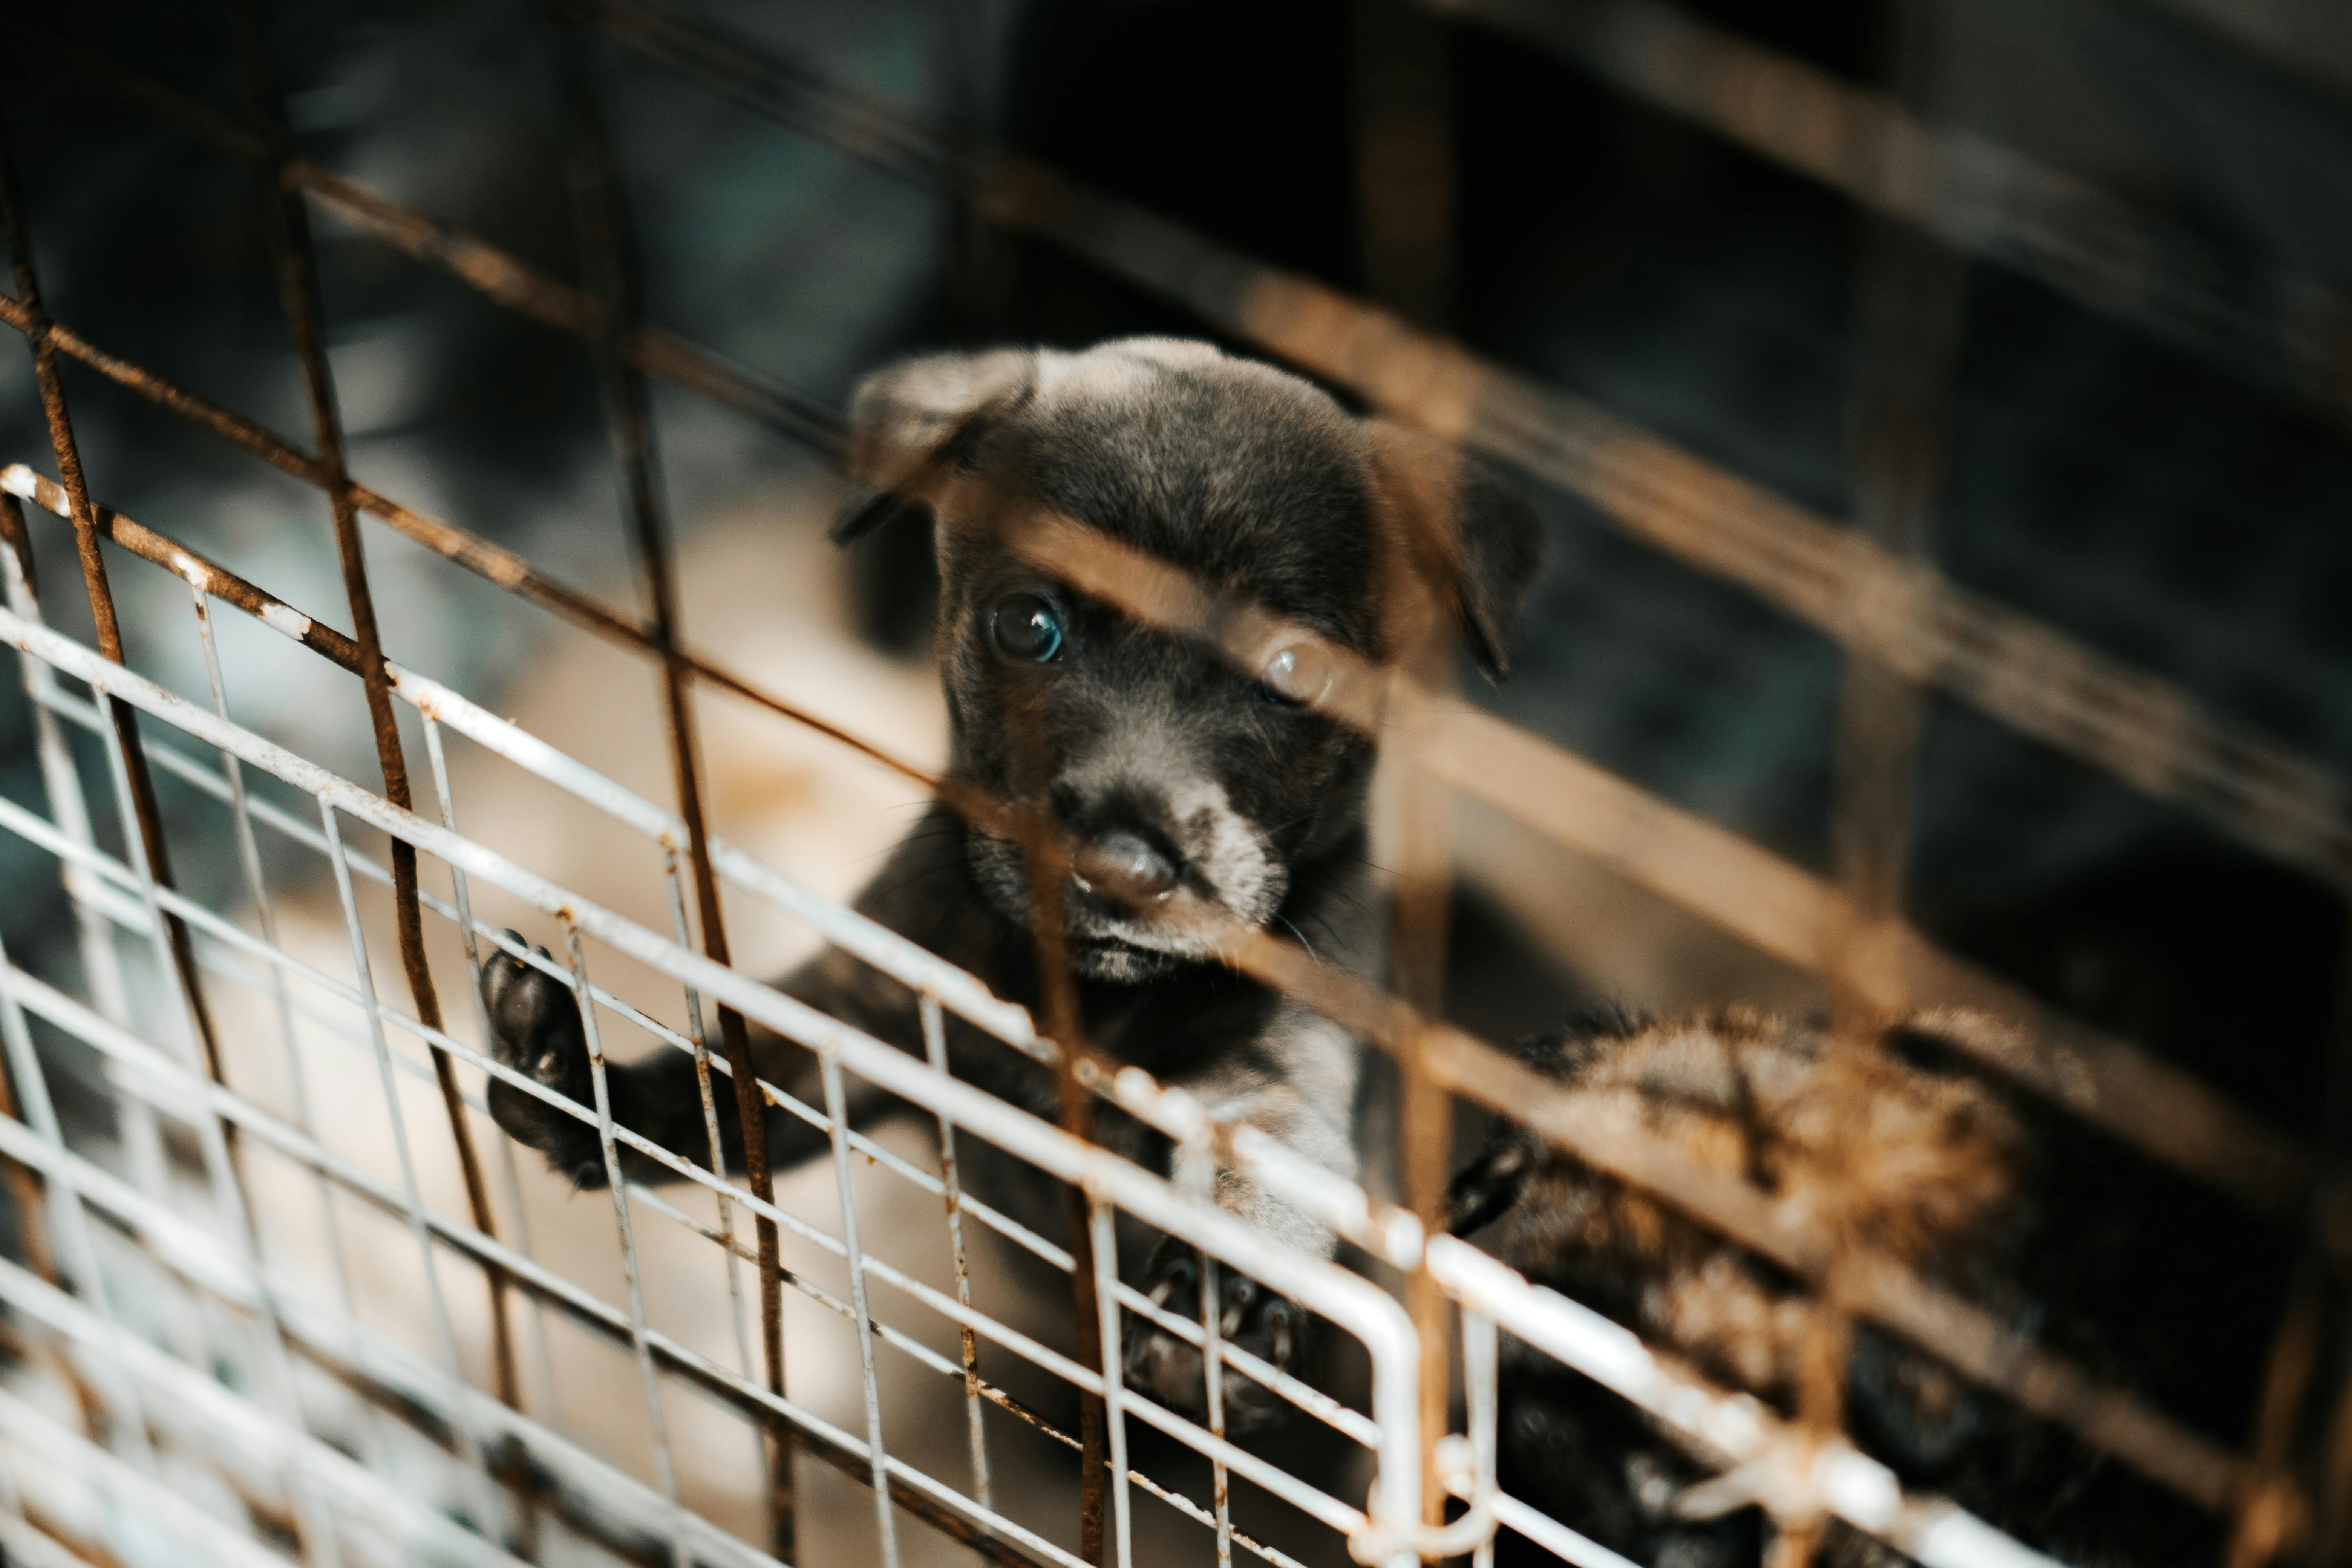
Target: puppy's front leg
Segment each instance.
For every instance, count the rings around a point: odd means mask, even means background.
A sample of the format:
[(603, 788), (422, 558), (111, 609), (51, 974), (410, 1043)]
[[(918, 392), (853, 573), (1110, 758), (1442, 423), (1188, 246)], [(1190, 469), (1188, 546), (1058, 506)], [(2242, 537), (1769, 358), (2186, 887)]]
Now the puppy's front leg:
[[(593, 1083), (577, 999), (570, 984), (501, 951), (485, 957), (481, 985), (497, 1058), (502, 1064), (583, 1105), (594, 1104)], [(708, 1140), (696, 1062), (683, 1051), (662, 1049), (637, 1062), (606, 1064), (606, 1086), (613, 1121), (698, 1164), (708, 1161)], [(497, 1078), (487, 1098), (493, 1118), (511, 1137), (546, 1154), (551, 1167), (583, 1187), (602, 1187), (608, 1178), (596, 1126)], [(757, 1074), (807, 1104), (822, 1105), (820, 1069), (813, 1052), (754, 1028), (751, 1044)], [(875, 1022), (844, 1005), (850, 989), (842, 975), (855, 968), (845, 956), (828, 950), (784, 982), (783, 990), (872, 1027)], [(787, 1171), (827, 1150), (828, 1134), (802, 1119), (771, 1107), (764, 1119), (772, 1167)], [(725, 1163), (731, 1172), (743, 1169), (740, 1121), (731, 1077), (715, 1070), (710, 1081)], [(676, 1171), (624, 1144), (620, 1155), (625, 1178), (655, 1183), (677, 1179)], [(849, 1121), (861, 1127), (884, 1107), (882, 1093), (852, 1076), (848, 1082)]]
[[(1359, 1050), (1354, 1041), (1328, 1021), (1289, 1009), (1260, 1042), (1252, 1065), (1218, 1069), (1181, 1082), (1221, 1124), (1251, 1126), (1315, 1163), (1352, 1179), (1357, 1168), (1351, 1129)], [(1223, 1338), (1282, 1372), (1304, 1362), (1311, 1320), (1304, 1309), (1229, 1264), (1218, 1266), (1218, 1330)], [(1235, 1168), (1202, 1169), (1202, 1153), (1179, 1150), (1173, 1176), (1196, 1189), (1207, 1180), (1218, 1206), (1268, 1233), (1271, 1239), (1319, 1258), (1333, 1255), (1338, 1238), (1320, 1221)], [(1196, 1415), (1205, 1410), (1206, 1390), (1200, 1350), (1143, 1319), (1130, 1318), (1124, 1350), (1125, 1378), (1173, 1409)], [(1171, 1237), (1159, 1244), (1147, 1264), (1139, 1287), (1169, 1313), (1194, 1322), (1202, 1315), (1199, 1252)], [(1290, 1407), (1259, 1382), (1227, 1371), (1222, 1392), (1229, 1431), (1265, 1426)]]

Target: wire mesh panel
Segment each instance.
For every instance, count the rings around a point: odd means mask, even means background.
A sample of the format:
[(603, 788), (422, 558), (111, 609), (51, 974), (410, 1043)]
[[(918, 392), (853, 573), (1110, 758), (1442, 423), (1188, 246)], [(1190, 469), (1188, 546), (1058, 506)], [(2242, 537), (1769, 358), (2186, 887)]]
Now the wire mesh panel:
[[(13, 171), (4, 185), (15, 286), (0, 310), (30, 343), (53, 449), (0, 468), (5, 633), (33, 708), (42, 804), (0, 798), (0, 825), (71, 897), (70, 972), (0, 955), (1, 1144), (18, 1232), (0, 1273), (13, 1366), (0, 1384), (0, 1549), (28, 1563), (653, 1562), (1492, 1563), (1498, 1538), (1593, 1568), (1623, 1563), (1566, 1499), (1504, 1491), (1502, 1405), (1537, 1357), (1704, 1469), (1675, 1508), (1763, 1510), (1782, 1540), (1812, 1543), (1829, 1521), (1937, 1568), (2039, 1563), (2042, 1554), (1864, 1452), (1829, 1397), (1759, 1398), (1443, 1230), (1456, 1103), (1476, 1107), (1778, 1269), (1822, 1333), (1889, 1335), (2200, 1511), (2226, 1521), (2241, 1563), (2306, 1542), (2319, 1515), (2271, 1431), (2241, 1454), (1799, 1200), (1729, 1175), (1439, 1017), (1426, 894), (1446, 884), (1445, 806), (1458, 791), (1824, 982), (1844, 1030), (1947, 1003), (2021, 1024), (1951, 1036), (1969, 1063), (2268, 1220), (2332, 1216), (2322, 1158), (2126, 1042), (2063, 1017), (1903, 924), (1896, 892), (1922, 693), (1932, 687), (2281, 857), (2343, 874), (2345, 792), (2326, 770), (2153, 678), (1935, 574), (1899, 515), (1919, 480), (1891, 447), (1867, 531), (1844, 531), (1586, 402), (1529, 383), (1370, 305), (1263, 266), (1024, 159), (925, 126), (673, 12), (616, 1), (562, 9), (558, 57), (585, 284), (559, 279), (296, 153), (250, 17), (241, 39), (256, 98), (248, 125), (54, 42), (54, 58), (272, 178), (265, 218), (313, 431), (307, 447), (113, 353), (47, 313)], [(1586, 498), (1635, 538), (1743, 584), (1832, 636), (1852, 658), (1840, 812), (1851, 860), (1837, 886), (1449, 694), (1452, 644), (1435, 636), (1382, 661), (948, 462), (893, 475), (893, 489), (1129, 619), (1257, 674), (1270, 645), (1310, 652), (1326, 677), (1298, 702), (1382, 742), (1403, 784), (1393, 994), (1320, 958), (1303, 939), (1178, 899), (1223, 967), (1334, 1022), (1400, 1066), (1402, 1207), (1090, 1045), (1054, 973), (1041, 1015), (710, 829), (696, 700), (714, 689), (872, 763), (1072, 875), (1107, 875), (1050, 820), (792, 704), (694, 649), (682, 625), (646, 380), (679, 385), (841, 457), (839, 416), (642, 319), (628, 219), (582, 30), (1084, 257), (1427, 433)], [(588, 345), (648, 613), (615, 609), (349, 473), (308, 230), (315, 208)], [(362, 536), (366, 518), (647, 662), (676, 807), (650, 799), (384, 650)], [(66, 361), (180, 415), (323, 494), (346, 595), (339, 616), (295, 605), (104, 502), (83, 470), (59, 367)], [(237, 721), (254, 627), (358, 679), (381, 779), (360, 784)], [(842, 952), (915, 998), (910, 1037), (886, 1041), (736, 967), (728, 931), (765, 923)], [(593, 899), (542, 874), (511, 813), (477, 830), (477, 784), (495, 774), (561, 800), (618, 895)], [(575, 1095), (501, 1050), (485, 998), (536, 975), (577, 1011), (589, 1071)], [(110, 571), (185, 584), (188, 690), (128, 668)], [(668, 1053), (693, 1065), (699, 1116), (664, 1141), (614, 1113), (615, 1066)], [(1227, 1283), (1294, 1301), (1329, 1342), (1312, 1370), (1234, 1343)], [(950, 1073), (948, 1032), (969, 1028), (1058, 1086), (1053, 1121)], [(593, 1131), (592, 1168), (549, 1174), (491, 1117), (503, 1094)], [(1663, 95), (1678, 79), (1618, 37), (1639, 26), (1718, 49), (1654, 7), (1568, 45)], [(1197, 1413), (1129, 1384), (1134, 1338), (1164, 1335), (1200, 1363)], [(1302, 1250), (1219, 1202), (1237, 1174), (1340, 1239), (1334, 1258)], [(233, 847), (235, 884), (209, 901), (183, 890), (173, 853), (198, 838)], [(44, 622), (69, 577), (47, 517), (69, 522), (95, 647)], [(1195, 1313), (1125, 1267), (1159, 1241), (1190, 1250)], [(755, 1077), (752, 1027), (812, 1054), (803, 1093)], [(1162, 1167), (1115, 1152), (1095, 1117), (1142, 1128)], [(1985, 241), (2047, 260), (2063, 235), (2030, 225)], [(1272, 1439), (1227, 1430), (1240, 1398), (1280, 1411)], [(1895, 368), (1954, 352), (1944, 337), (1874, 345)], [(771, 1170), (770, 1110), (816, 1155)], [(881, 1097), (914, 1115), (869, 1129), (850, 1108)], [(1916, 191), (1858, 192), (1904, 216)]]

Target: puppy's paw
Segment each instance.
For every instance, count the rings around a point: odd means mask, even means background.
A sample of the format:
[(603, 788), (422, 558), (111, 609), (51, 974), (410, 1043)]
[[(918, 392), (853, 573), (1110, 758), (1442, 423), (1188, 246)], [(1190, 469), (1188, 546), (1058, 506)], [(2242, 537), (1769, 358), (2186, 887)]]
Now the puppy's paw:
[[(1301, 1308), (1223, 1264), (1217, 1268), (1221, 1337), (1280, 1371), (1289, 1372), (1303, 1357), (1309, 1321)], [(1206, 1386), (1201, 1349), (1144, 1318), (1129, 1318), (1123, 1363), (1125, 1382), (1176, 1411), (1200, 1420), (1206, 1418)], [(1196, 1324), (1201, 1318), (1201, 1276), (1196, 1250), (1171, 1238), (1160, 1244), (1147, 1269), (1142, 1286), (1152, 1300), (1171, 1315)], [(1227, 1431), (1241, 1432), (1269, 1426), (1293, 1407), (1271, 1390), (1227, 1364), (1223, 1370), (1222, 1391)]]
[[(574, 994), (567, 984), (501, 951), (492, 951), (482, 963), (481, 993), (491, 1027), (493, 1054), (499, 1062), (583, 1105), (594, 1101), (592, 1073)], [(507, 1082), (493, 1078), (488, 1086), (488, 1103), (495, 1121), (511, 1137), (547, 1154), (551, 1167), (569, 1176), (580, 1186), (602, 1184), (605, 1176), (601, 1146), (594, 1127)], [(504, 933), (520, 946), (520, 934), (509, 931)], [(547, 957), (544, 947), (532, 950)]]

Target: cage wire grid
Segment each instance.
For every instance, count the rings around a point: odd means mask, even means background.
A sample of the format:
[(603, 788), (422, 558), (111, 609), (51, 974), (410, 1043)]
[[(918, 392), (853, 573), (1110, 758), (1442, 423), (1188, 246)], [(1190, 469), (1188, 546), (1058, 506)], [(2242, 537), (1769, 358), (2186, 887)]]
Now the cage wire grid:
[[(1201, 1531), (1201, 1555), (1294, 1561), (1235, 1524), (1228, 1486), (1238, 1477), (1310, 1526), (1343, 1536), (1357, 1561), (1490, 1557), (1507, 1528), (1588, 1568), (1622, 1561), (1496, 1483), (1497, 1335), (1507, 1332), (1603, 1384), (1683, 1436), (1791, 1530), (1832, 1515), (1937, 1568), (2042, 1560), (1988, 1524), (1895, 1479), (1825, 1424), (1706, 1384), (1668, 1352), (1428, 1227), (1448, 1096), (1528, 1124), (1557, 1146), (1664, 1198), (2233, 1524), (2241, 1562), (2324, 1527), (2336, 1499), (2309, 1497), (2282, 1471), (2280, 1426), (2305, 1396), (2267, 1402), (2250, 1453), (2230, 1452), (1884, 1258), (1846, 1249), (1741, 1184), (1692, 1170), (1643, 1130), (1598, 1122), (1500, 1050), (1442, 1024), (1414, 978), (1428, 952), (1405, 940), (1398, 994), (1324, 968), (1286, 939), (1245, 929), (1223, 933), (1226, 962), (1394, 1054), (1403, 1080), (1406, 1208), (1372, 1196), (1085, 1047), (1068, 1017), (1034, 1018), (971, 977), (714, 837), (705, 823), (692, 691), (715, 686), (897, 769), (1047, 855), (1071, 854), (1010, 802), (993, 802), (791, 705), (683, 641), (643, 378), (689, 388), (799, 438), (835, 446), (839, 416), (638, 317), (625, 206), (593, 78), (574, 51), (583, 32), (1191, 306), (1208, 324), (1591, 502), (1637, 539), (1742, 584), (1838, 639), (1853, 658), (1842, 723), (1841, 837), (1878, 871), (1833, 883), (1813, 877), (1548, 742), (1446, 699), (1438, 660), (1342, 678), (1323, 705), (1360, 725), (1429, 794), (1475, 797), (1822, 978), (1845, 1014), (1965, 1001), (2028, 1023), (2044, 1048), (1991, 1065), (2269, 1215), (2326, 1219), (2334, 1188), (2318, 1156), (2161, 1066), (1956, 960), (1901, 923), (1895, 879), (1920, 691), (1934, 687), (2160, 798), (2343, 882), (2351, 836), (2341, 785), (2292, 750), (2203, 711), (2185, 691), (1942, 580), (1895, 520), (1842, 528), (1673, 447), (1618, 416), (1479, 361), (1376, 306), (1259, 264), (1028, 160), (916, 122), (667, 7), (594, 0), (556, 21), (583, 237), (580, 288), (299, 155), (270, 87), (256, 20), (240, 15), (250, 122), (236, 121), (11, 19), (4, 25), (47, 59), (272, 176), (271, 235), (289, 331), (306, 374), (314, 445), (309, 450), (118, 356), (45, 312), (13, 167), (0, 171), (14, 292), (0, 306), (32, 348), (58, 477), (0, 469), (7, 641), (20, 649), (48, 797), (48, 816), (0, 800), (0, 826), (56, 859), (76, 910), (86, 994), (73, 995), (18, 965), (0, 963), (0, 1150), (36, 1240), (25, 1266), (0, 1262), (18, 1349), (70, 1368), (81, 1395), (79, 1424), (0, 1393), (0, 1547), (29, 1563), (85, 1563), (86, 1524), (27, 1481), (103, 1501), (220, 1563), (443, 1560), (506, 1563), (529, 1553), (542, 1510), (635, 1561), (754, 1563), (795, 1557), (793, 1454), (833, 1464), (874, 1491), (874, 1555), (896, 1563), (902, 1523), (935, 1530), (992, 1561), (1129, 1563), (1148, 1506)], [(309, 211), (334, 219), (582, 339), (595, 358), (650, 616), (614, 609), (352, 479), (323, 351)], [(365, 568), (361, 513), (657, 665), (678, 807), (656, 805), (383, 654)], [(188, 417), (318, 489), (329, 500), (347, 590), (351, 636), (98, 501), (79, 461), (61, 358)], [(600, 811), (657, 853), (671, 928), (650, 930), (535, 875), (458, 831), (444, 735), (451, 731)], [(490, 1180), (512, 1184), (511, 1148), (495, 1133), (488, 1161), (473, 1142), (495, 1078), (596, 1127), (613, 1193), (616, 1294), (598, 1293), (535, 1259), (525, 1235), (501, 1235)], [(269, 1258), (247, 1167), (262, 1152), (404, 1231), (427, 1288), (433, 1353), (420, 1355)], [(1113, 1226), (1125, 1214), (1242, 1271), (1358, 1340), (1370, 1366), (1360, 1409), (1225, 1342), (1213, 1312), (1175, 1319), (1117, 1278)], [(395, 1135), (396, 1180), (224, 1080), (207, 987), (239, 984), (266, 997), (288, 1042), (324, 1026), (374, 1082)], [(952, 475), (919, 475), (944, 518), (978, 515), (1082, 591), (1243, 661), (1278, 626), (1076, 521), (970, 492)], [(383, 774), (379, 793), (238, 727), (211, 611), (217, 603), (303, 646), (362, 680)], [(499, 1064), (444, 1025), (425, 917), (456, 932), (468, 981), (492, 949), (572, 990), (589, 1026), (594, 1103), (574, 1102)], [(750, 1077), (746, 1021), (812, 1047), (823, 1061), (824, 1104), (767, 1100), (826, 1133), (839, 1205), (837, 1229), (778, 1205), (762, 1138), (740, 1182), (720, 1174), (711, 1073)], [(721, 890), (764, 903), (923, 998), (919, 1058), (737, 973), (729, 962)], [(652, 1481), (527, 1411), (519, 1363), (552, 1315), (605, 1340), (634, 1363)], [(1101, 1100), (1297, 1205), (1395, 1273), (1378, 1280), (1283, 1245), (1084, 1137)], [(753, 1546), (684, 1501), (666, 1390), (691, 1389), (739, 1413), (769, 1470), (770, 1539)], [(101, 540), (185, 580), (208, 678), (194, 702), (125, 668)], [(402, 1412), (457, 1463), (470, 1528), (315, 1430), (304, 1385), (322, 1370), (373, 1408)], [(1235, 1375), (1270, 1388), (1362, 1453), (1375, 1477), (1361, 1501), (1335, 1494), (1223, 1436), (1223, 1388)], [(730, 1365), (647, 1321), (637, 1237), (674, 1225), (723, 1258), (736, 1325)], [(615, 1123), (604, 1095), (604, 1045), (636, 1033), (704, 1068), (705, 1145), (668, 1150)], [(1070, 1279), (1077, 1353), (1065, 1355), (976, 1303), (964, 1238), (982, 1226)], [(161, 770), (226, 807), (238, 847), (245, 919), (185, 896), (172, 877), (152, 773)], [(838, 1426), (791, 1397), (781, 1374), (785, 1289), (845, 1324), (856, 1343), (862, 1419)], [(351, 942), (338, 974), (289, 950), (273, 930), (259, 834), (322, 859)], [(859, 1236), (857, 1160), (939, 1201), (956, 1286), (942, 1291)], [(1084, 1206), (1065, 1246), (961, 1191), (958, 1140), (979, 1139), (1076, 1187)], [(31, 1020), (77, 1040), (108, 1065), (121, 1170), (68, 1146), (34, 1048)], [(1074, 1451), (1083, 1481), (1076, 1531), (991, 1494), (988, 1457), (1009, 1418)], [(945, 1016), (1055, 1067), (1064, 1087), (1060, 1126), (1003, 1104), (945, 1071)], [(1122, 1324), (1144, 1318), (1208, 1352), (1206, 1424), (1196, 1424), (1120, 1384)], [(963, 1475), (928, 1472), (893, 1452), (878, 1390), (919, 1373), (961, 1406), (970, 1450)], [(71, 520), (97, 648), (43, 625), (22, 501)], [(148, 1341), (113, 1287), (126, 1258), (240, 1347), (235, 1376)], [(939, 1132), (926, 1166), (856, 1132), (843, 1113), (848, 1078), (887, 1090), (928, 1114)], [(1819, 149), (1853, 132), (1837, 84), (1783, 72), (1790, 146)], [(402, 1080), (430, 1084), (465, 1212), (428, 1203)], [(1447, 867), (1444, 833), (1409, 811), (1398, 932), (1409, 940)], [(980, 1344), (1077, 1393), (1077, 1431), (1059, 1428), (978, 1369)], [(1207, 1462), (1205, 1501), (1129, 1463), (1130, 1424), (1141, 1423)], [(361, 893), (389, 889), (409, 1005), (372, 967)], [(545, 957), (476, 915), (489, 890), (552, 918), (563, 950)], [(487, 1377), (464, 1364), (452, 1300), (478, 1289), (491, 1305)], [(420, 815), (394, 704), (420, 718), (440, 821)], [(643, 1009), (596, 973), (620, 960), (675, 986), (677, 1011)], [(708, 1196), (716, 1223), (623, 1176), (624, 1151)], [(194, 1503), (176, 1482), (193, 1454), (239, 1500), (243, 1521)], [(165, 1128), (194, 1145), (198, 1203), (171, 1190)], [(1620, 8), (1703, 64), (1707, 37), (1656, 25), (1664, 7)], [(839, 1264), (840, 1286), (781, 1263), (785, 1237)], [(68, 729), (96, 737), (105, 779), (79, 777)], [(92, 816), (112, 810), (122, 856), (100, 848)], [(1933, 353), (1916, 341), (1878, 345), (1897, 361)], [(919, 1308), (932, 1338), (888, 1320)]]

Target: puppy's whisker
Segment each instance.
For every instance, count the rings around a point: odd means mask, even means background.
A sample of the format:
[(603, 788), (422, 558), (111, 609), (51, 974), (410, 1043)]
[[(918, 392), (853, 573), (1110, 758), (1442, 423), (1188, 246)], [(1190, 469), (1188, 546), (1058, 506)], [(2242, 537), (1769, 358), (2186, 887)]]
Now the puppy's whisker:
[(1281, 924), (1289, 930), (1312, 959), (1318, 963), (1320, 959), (1312, 943), (1296, 923), (1287, 918), (1277, 913), (1275, 918)]

